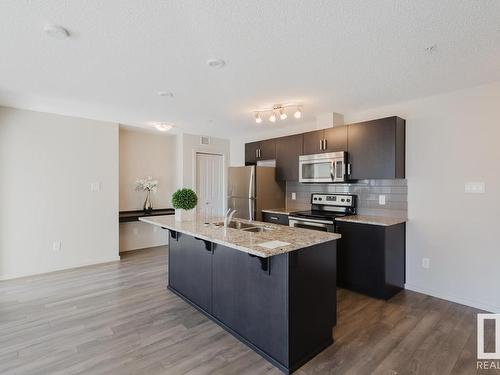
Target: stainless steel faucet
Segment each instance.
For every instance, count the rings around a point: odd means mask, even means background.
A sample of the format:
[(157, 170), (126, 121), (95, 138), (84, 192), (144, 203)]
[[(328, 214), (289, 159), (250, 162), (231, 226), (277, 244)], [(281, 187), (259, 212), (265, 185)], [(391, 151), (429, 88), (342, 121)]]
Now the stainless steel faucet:
[(226, 212), (224, 216), (224, 227), (226, 228), (230, 225), (233, 215), (238, 211), (236, 210), (232, 210), (229, 208)]

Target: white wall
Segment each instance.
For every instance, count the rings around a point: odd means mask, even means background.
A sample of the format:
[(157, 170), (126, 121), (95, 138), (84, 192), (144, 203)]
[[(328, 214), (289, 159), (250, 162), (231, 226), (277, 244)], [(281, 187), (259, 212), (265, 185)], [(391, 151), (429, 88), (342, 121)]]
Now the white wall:
[[(150, 194), (154, 208), (171, 208), (171, 197), (176, 188), (177, 167), (176, 136), (147, 132), (121, 127), (119, 132), (120, 166), (120, 210), (142, 210), (146, 193), (135, 191), (135, 181), (139, 178), (146, 178), (150, 176), (159, 181), (157, 192)], [(153, 226), (140, 222), (120, 223), (120, 252), (163, 245), (167, 245), (167, 237), (165, 231), (158, 230)]]
[[(370, 110), (346, 116), (346, 123), (392, 115), (398, 115), (406, 119), (407, 139), (406, 173), (408, 184), (407, 264), (407, 288), (490, 311), (500, 312), (500, 248), (497, 236), (500, 222), (500, 100), (500, 83), (473, 88)], [(484, 181), (486, 185), (486, 194), (464, 194), (465, 181)], [(430, 269), (421, 268), (422, 257), (430, 257)]]
[[(500, 312), (500, 248), (497, 236), (500, 220), (500, 83), (478, 87), (345, 115), (345, 122), (349, 123), (394, 115), (406, 118), (407, 140), (406, 173), (408, 184), (407, 263), (407, 288), (490, 311)], [(231, 154), (233, 165), (244, 164), (244, 139), (231, 141)], [(484, 181), (486, 185), (486, 194), (464, 194), (465, 181)], [(421, 268), (422, 257), (430, 257), (430, 269)], [(304, 124), (303, 131), (312, 130), (313, 124)], [(262, 132), (253, 139), (265, 139)]]
[[(0, 280), (96, 263), (118, 260), (118, 125), (104, 122), (0, 107)], [(90, 183), (100, 183), (101, 191), (91, 192)], [(53, 243), (57, 241), (61, 241), (61, 251), (53, 251)]]

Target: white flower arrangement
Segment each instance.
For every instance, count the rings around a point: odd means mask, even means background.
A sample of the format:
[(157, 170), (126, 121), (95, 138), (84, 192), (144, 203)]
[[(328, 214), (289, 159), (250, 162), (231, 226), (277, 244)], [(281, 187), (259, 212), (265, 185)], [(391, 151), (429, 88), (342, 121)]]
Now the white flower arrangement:
[(136, 186), (135, 190), (138, 191), (151, 191), (155, 192), (157, 191), (158, 181), (153, 179), (151, 178), (153, 177), (149, 177), (146, 179), (140, 179), (136, 180)]

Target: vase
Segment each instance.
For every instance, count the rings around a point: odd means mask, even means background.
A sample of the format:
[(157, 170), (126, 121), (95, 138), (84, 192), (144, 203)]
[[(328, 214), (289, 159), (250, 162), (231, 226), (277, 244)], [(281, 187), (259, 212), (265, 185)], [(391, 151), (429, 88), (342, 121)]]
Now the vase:
[(147, 190), (147, 194), (143, 207), (144, 212), (149, 214), (150, 213), (152, 212), (153, 208), (150, 195), (150, 190)]
[(193, 221), (194, 217), (194, 209), (188, 210), (179, 209), (175, 209), (175, 221), (180, 222), (182, 222)]

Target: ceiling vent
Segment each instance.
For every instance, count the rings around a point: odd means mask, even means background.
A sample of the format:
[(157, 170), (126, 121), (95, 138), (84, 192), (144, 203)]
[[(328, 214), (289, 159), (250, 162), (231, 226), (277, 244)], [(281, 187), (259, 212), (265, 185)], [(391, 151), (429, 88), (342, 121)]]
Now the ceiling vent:
[(200, 144), (203, 145), (209, 145), (210, 143), (210, 137), (206, 136), (201, 136), (200, 139)]

